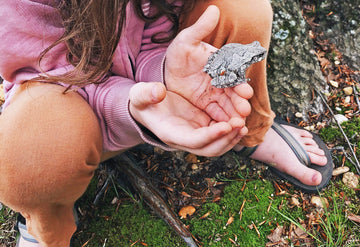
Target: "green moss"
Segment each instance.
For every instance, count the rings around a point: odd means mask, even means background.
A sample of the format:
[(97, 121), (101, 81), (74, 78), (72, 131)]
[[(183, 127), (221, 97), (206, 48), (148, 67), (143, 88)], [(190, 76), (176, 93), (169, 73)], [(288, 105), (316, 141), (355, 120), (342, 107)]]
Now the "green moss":
[(342, 137), (342, 135), (339, 129), (340, 128), (329, 126), (320, 130), (320, 137), (324, 140), (322, 141), (327, 142), (329, 143), (334, 142), (340, 138)]
[(346, 208), (351, 212), (356, 215), (360, 214), (360, 206), (356, 202), (360, 201), (359, 200), (358, 196), (355, 190), (348, 187), (341, 181), (335, 181), (335, 182), (328, 186), (327, 190), (324, 190), (324, 197), (331, 198), (333, 199), (331, 200), (337, 200), (340, 205), (341, 201), (347, 198), (351, 199), (352, 200), (347, 200)]
[[(129, 246), (137, 240), (138, 244), (133, 246), (142, 246), (142, 242), (147, 244), (149, 246), (185, 246), (181, 239), (175, 235), (162, 220), (150, 214), (144, 207), (131, 203), (127, 203), (119, 207), (117, 211), (115, 207), (104, 209), (100, 209), (96, 217), (91, 220), (88, 230), (88, 239), (91, 239), (87, 246), (92, 247), (102, 246), (106, 240), (106, 246)], [(84, 235), (81, 244), (85, 242)]]
[[(353, 146), (358, 147), (356, 153), (356, 155), (359, 160), (360, 154), (360, 118), (354, 118), (350, 120), (341, 124), (341, 126), (345, 134), (350, 142)], [(320, 130), (320, 136), (325, 142), (330, 143), (334, 143), (338, 146), (343, 146), (347, 151), (349, 148), (349, 146), (345, 138), (338, 127), (330, 126), (328, 126)], [(356, 172), (355, 168), (351, 163), (350, 161), (346, 160), (346, 161), (345, 165), (349, 166), (351, 169), (351, 171)]]
[(86, 193), (79, 199), (78, 204), (81, 209), (87, 212), (87, 217), (81, 219), (82, 224), (79, 230), (74, 237), (74, 246), (82, 246), (87, 242), (87, 247), (94, 247), (103, 246), (106, 241), (106, 246), (130, 246), (135, 243), (133, 246), (145, 246), (141, 243), (147, 244), (147, 246), (165, 247), (172, 246), (186, 246), (181, 238), (176, 235), (174, 231), (167, 226), (160, 218), (150, 213), (150, 210), (144, 206), (141, 202), (136, 202), (132, 200), (123, 201), (120, 205), (112, 205), (111, 201), (117, 193), (113, 187), (109, 187), (105, 197), (99, 203), (96, 207), (92, 207), (90, 202), (94, 201), (97, 181), (94, 179), (90, 184)]
[[(273, 206), (277, 207), (285, 197), (281, 196), (274, 196), (275, 192), (272, 184), (268, 181), (254, 180), (246, 183), (244, 188), (244, 181), (236, 181), (227, 186), (224, 191), (224, 196), (219, 204), (211, 203), (205, 203), (195, 217), (188, 222), (191, 226), (192, 233), (201, 241), (203, 246), (231, 246), (235, 245), (229, 239), (233, 240), (237, 239), (237, 243), (243, 246), (264, 246), (268, 241), (266, 236), (270, 234), (271, 230), (275, 228), (275, 223), (281, 223), (277, 213), (272, 210), (268, 211), (270, 201)], [(226, 224), (231, 216), (234, 218), (232, 223), (228, 225)], [(245, 199), (240, 221), (240, 216), (239, 212), (243, 203)], [(211, 213), (205, 218), (201, 219), (201, 216), (209, 212)], [(260, 234), (259, 236), (252, 224), (255, 224)]]

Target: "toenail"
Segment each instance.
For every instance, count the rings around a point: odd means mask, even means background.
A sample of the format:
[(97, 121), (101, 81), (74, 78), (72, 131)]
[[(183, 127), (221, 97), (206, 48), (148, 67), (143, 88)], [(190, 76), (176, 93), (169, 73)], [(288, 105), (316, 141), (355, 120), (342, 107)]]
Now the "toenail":
[(319, 181), (319, 177), (317, 173), (316, 173), (314, 174), (313, 174), (312, 178), (312, 182), (316, 183), (314, 184), (318, 184), (322, 181)]

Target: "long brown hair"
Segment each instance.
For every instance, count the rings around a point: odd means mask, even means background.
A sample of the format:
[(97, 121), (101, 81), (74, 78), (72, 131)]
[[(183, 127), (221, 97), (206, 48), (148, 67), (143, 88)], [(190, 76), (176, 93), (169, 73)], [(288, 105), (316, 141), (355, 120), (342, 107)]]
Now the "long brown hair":
[(124, 24), (126, 16), (126, 6), (129, 1), (133, 1), (138, 16), (147, 22), (152, 22), (165, 15), (173, 24), (172, 31), (165, 36), (156, 34), (152, 37), (152, 41), (159, 43), (169, 41), (175, 37), (177, 33), (179, 25), (179, 15), (192, 7), (195, 1), (190, 1), (186, 0), (182, 6), (175, 5), (167, 0), (150, 0), (150, 4), (156, 7), (157, 11), (150, 16), (145, 15), (142, 8), (142, 0), (60, 0), (56, 6), (59, 10), (62, 18), (65, 31), (63, 35), (55, 42), (41, 53), (39, 63), (41, 68), (41, 61), (50, 50), (61, 43), (65, 43), (68, 49), (67, 58), (68, 62), (74, 66), (74, 70), (58, 76), (46, 75), (35, 79), (45, 82), (60, 82), (72, 85), (82, 86), (93, 83), (100, 83), (106, 80), (109, 75), (109, 71), (111, 68), (113, 55), (118, 44)]

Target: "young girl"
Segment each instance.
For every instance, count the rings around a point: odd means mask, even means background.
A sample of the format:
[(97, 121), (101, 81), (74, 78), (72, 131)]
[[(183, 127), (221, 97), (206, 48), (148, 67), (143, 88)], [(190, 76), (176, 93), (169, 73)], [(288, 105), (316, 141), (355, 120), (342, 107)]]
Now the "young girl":
[[(19, 246), (68, 246), (76, 227), (72, 210), (74, 202), (82, 195), (100, 162), (144, 142), (170, 150), (179, 149), (205, 156), (218, 156), (233, 148), (244, 153), (250, 147), (258, 146), (247, 154), (252, 158), (276, 165), (276, 169), (297, 178), (300, 183), (316, 188), (324, 187), (328, 180), (318, 172), (303, 165), (289, 145), (271, 127), (274, 116), (270, 108), (266, 85), (266, 61), (255, 64), (248, 69), (247, 76), (251, 81), (233, 88), (217, 89), (209, 85), (210, 78), (202, 70), (210, 54), (226, 43), (234, 42), (246, 44), (258, 40), (264, 47), (269, 48), (272, 18), (271, 6), (267, 0), (200, 0), (196, 1), (136, 0), (125, 1), (115, 0), (3, 0), (0, 10), (0, 55), (0, 74), (4, 81), (6, 100), (0, 120), (0, 201), (23, 215), (27, 225), (22, 228)], [(286, 127), (310, 161), (320, 167), (331, 163), (309, 133), (292, 127)]]

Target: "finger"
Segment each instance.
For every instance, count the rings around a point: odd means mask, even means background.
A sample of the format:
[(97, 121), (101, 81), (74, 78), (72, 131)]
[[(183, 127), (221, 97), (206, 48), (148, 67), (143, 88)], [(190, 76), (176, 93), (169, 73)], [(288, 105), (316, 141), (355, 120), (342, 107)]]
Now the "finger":
[(220, 13), (219, 8), (214, 5), (210, 5), (200, 17), (196, 22), (196, 23), (189, 27), (185, 29), (184, 28), (184, 33), (189, 37), (196, 43), (201, 41), (206, 37), (214, 30), (217, 25), (218, 21), (219, 21)]
[(234, 117), (229, 120), (229, 124), (231, 125), (233, 129), (238, 128), (243, 128), (245, 125), (245, 119), (243, 118)]
[(236, 107), (231, 100), (231, 99), (228, 95), (224, 94), (222, 94), (218, 99), (219, 108), (223, 109), (223, 110), (230, 118), (233, 117), (237, 117), (241, 118), (242, 117), (237, 111), (235, 107)]
[(242, 136), (246, 136), (248, 133), (248, 128), (245, 126), (241, 128), (239, 132), (239, 135)]
[(166, 90), (163, 84), (161, 83), (147, 83), (142, 82), (135, 84), (131, 89), (129, 93), (130, 103), (134, 106), (138, 108), (142, 108), (147, 106), (151, 104), (155, 104), (160, 102), (164, 99), (166, 94)]
[(178, 127), (178, 131), (174, 131), (170, 133), (166, 136), (158, 137), (163, 141), (171, 146), (180, 147), (191, 149), (200, 149), (205, 146), (223, 136), (228, 134), (233, 131), (233, 130), (230, 124), (226, 122), (220, 122), (212, 124), (211, 126), (202, 127), (195, 129), (193, 127), (189, 126), (185, 123), (182, 127)]
[(211, 102), (205, 107), (204, 111), (214, 120), (218, 122), (227, 121), (228, 121), (230, 117), (229, 116), (224, 110), (224, 109), (220, 107), (218, 103), (214, 102)]
[(234, 107), (239, 115), (243, 117), (244, 117), (248, 116), (251, 112), (251, 106), (248, 100), (240, 96), (232, 90), (227, 90), (226, 93), (230, 98), (231, 99), (231, 103)]
[(240, 136), (244, 136), (248, 133), (248, 129), (245, 125), (245, 118), (239, 118), (235, 117), (237, 118), (231, 118), (229, 122), (233, 129), (238, 129), (238, 133)]
[(239, 96), (244, 98), (246, 99), (250, 99), (253, 95), (254, 92), (252, 87), (247, 83), (242, 83), (232, 88), (228, 88), (224, 89), (227, 91), (231, 90), (236, 92)]
[(199, 155), (203, 156), (212, 157), (219, 156), (229, 151), (230, 150), (241, 140), (242, 136), (238, 135), (238, 131), (236, 129), (231, 132), (230, 133), (219, 138), (205, 146), (200, 149), (192, 149), (184, 148), (187, 149), (186, 151)]

